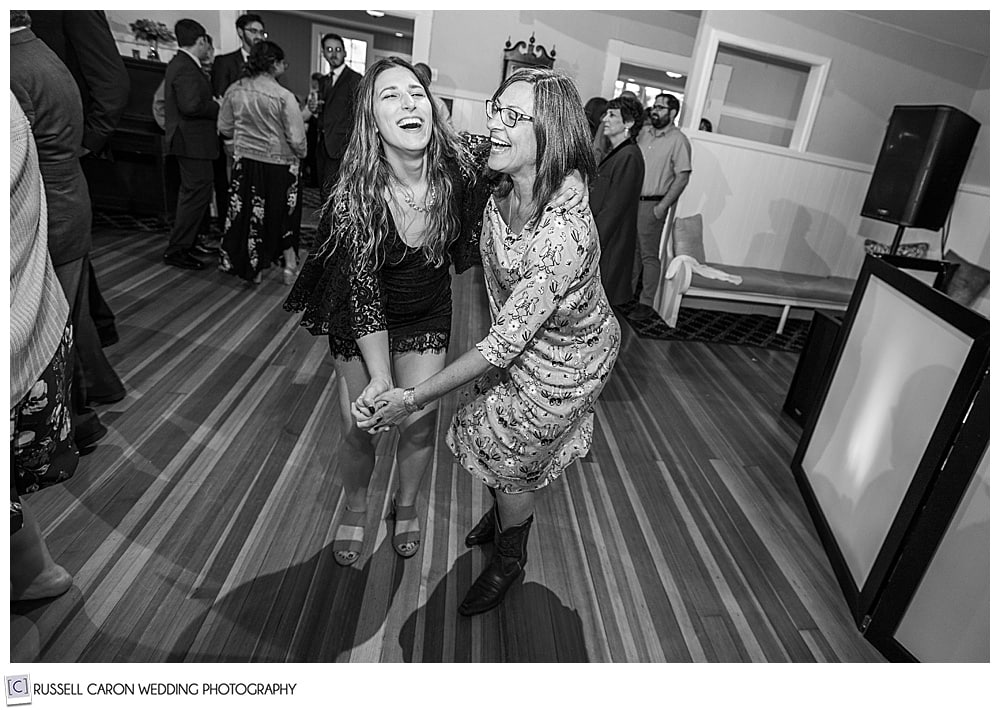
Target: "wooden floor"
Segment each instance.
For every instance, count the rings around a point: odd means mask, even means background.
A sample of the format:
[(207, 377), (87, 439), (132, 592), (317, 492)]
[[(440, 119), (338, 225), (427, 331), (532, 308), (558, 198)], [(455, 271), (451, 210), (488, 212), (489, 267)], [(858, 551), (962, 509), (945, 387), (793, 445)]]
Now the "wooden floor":
[[(117, 314), (121, 341), (107, 351), (130, 392), (124, 402), (100, 408), (111, 432), (67, 484), (30, 496), (54, 556), (75, 575), (75, 588), (54, 602), (11, 606), (11, 661), (851, 661), (882, 661), (856, 630), (788, 469), (800, 428), (779, 411), (796, 362), (794, 354), (742, 347), (638, 339), (625, 325), (623, 351), (597, 409), (593, 451), (540, 497), (525, 580), (513, 588), (500, 609), (470, 620), (458, 616), (455, 608), (484, 561), (484, 552), (464, 549), (462, 537), (488, 505), (484, 490), (458, 467), (441, 436), (420, 503), (425, 540), (417, 556), (404, 562), (390, 548), (384, 518), (394, 482), (391, 435), (384, 435), (371, 493), (368, 533), (362, 562), (352, 569), (336, 566), (329, 547), (344, 501), (336, 476), (341, 429), (334, 407), (335, 378), (324, 340), (310, 336), (279, 305), (286, 289), (273, 275), (256, 291), (212, 270), (196, 273), (164, 267), (159, 260), (166, 238), (150, 231), (105, 229), (95, 235), (95, 262), (106, 296)], [(482, 335), (489, 317), (478, 273), (457, 278), (454, 350), (459, 353)], [(439, 411), (444, 424), (454, 410), (454, 394)]]

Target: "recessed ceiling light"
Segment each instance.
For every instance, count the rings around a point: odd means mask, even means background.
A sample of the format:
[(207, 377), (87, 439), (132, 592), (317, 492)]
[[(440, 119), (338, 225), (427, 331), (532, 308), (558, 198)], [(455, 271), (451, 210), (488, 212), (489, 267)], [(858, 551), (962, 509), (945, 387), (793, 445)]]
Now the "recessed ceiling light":
[(627, 78), (626, 80), (629, 82), (635, 82), (635, 79), (633, 78)]
[(402, 32), (396, 32), (394, 33), (396, 37), (401, 38), (404, 36)]
[(670, 71), (665, 72), (667, 76), (673, 79), (677, 79), (682, 77), (683, 75), (680, 73), (678, 73)]
[(384, 11), (376, 10), (366, 10), (366, 13), (371, 16), (377, 18), (382, 17), (386, 14)]

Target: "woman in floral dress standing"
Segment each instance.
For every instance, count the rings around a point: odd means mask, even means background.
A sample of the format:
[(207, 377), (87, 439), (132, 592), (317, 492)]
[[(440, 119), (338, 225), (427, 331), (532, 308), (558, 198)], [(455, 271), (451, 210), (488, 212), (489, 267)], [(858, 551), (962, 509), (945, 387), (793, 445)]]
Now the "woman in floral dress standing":
[(462, 466), (491, 489), (496, 503), (465, 540), (469, 546), (495, 541), (494, 555), (458, 608), (462, 615), (478, 614), (498, 606), (510, 585), (523, 573), (537, 493), (560, 475), (570, 463), (589, 452), (593, 429), (593, 407), (611, 371), (620, 345), (620, 328), (605, 295), (599, 275), (600, 245), (596, 228), (588, 206), (563, 215), (551, 209), (552, 193), (574, 169), (589, 180), (596, 172), (587, 123), (578, 93), (571, 80), (549, 70), (527, 69), (511, 74), (487, 103), (491, 144), (488, 166), (504, 176), (486, 206), (480, 246), (493, 324), (485, 338), (447, 367), (411, 388), (390, 390), (376, 398), (376, 411), (356, 406), (354, 413), (360, 427), (376, 432), (392, 426), (461, 385), (474, 381), (470, 399), (457, 410), (446, 439)]
[(234, 159), (225, 234), (220, 251), (220, 270), (238, 276), (251, 283), (260, 283), (262, 271), (283, 258), (283, 282), (289, 285), (294, 279), (297, 263), (301, 210), (299, 182), (300, 160), (306, 158), (307, 144), (303, 114), (294, 95), (276, 80), (287, 69), (283, 50), (275, 43), (265, 40), (253, 46), (244, 69), (244, 77), (230, 86), (224, 97), (218, 118), (219, 133), (234, 140)]

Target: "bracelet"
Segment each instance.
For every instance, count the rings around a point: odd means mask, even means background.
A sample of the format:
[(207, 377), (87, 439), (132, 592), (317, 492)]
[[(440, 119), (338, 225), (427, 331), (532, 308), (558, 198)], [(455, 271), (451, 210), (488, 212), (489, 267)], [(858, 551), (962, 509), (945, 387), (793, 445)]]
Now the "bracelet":
[(411, 387), (404, 390), (402, 398), (404, 408), (407, 414), (412, 414), (423, 409), (423, 405), (417, 405), (415, 399), (414, 388)]

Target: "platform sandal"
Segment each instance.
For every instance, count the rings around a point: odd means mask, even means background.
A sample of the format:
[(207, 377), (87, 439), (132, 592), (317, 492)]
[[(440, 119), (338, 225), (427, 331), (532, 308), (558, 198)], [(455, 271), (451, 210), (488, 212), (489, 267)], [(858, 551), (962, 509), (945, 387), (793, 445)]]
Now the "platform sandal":
[(364, 541), (365, 524), (367, 516), (367, 511), (355, 511), (347, 508), (336, 530), (332, 548), (334, 559), (341, 566), (351, 566), (360, 559)]
[(404, 558), (409, 558), (416, 554), (419, 548), (422, 534), (419, 529), (403, 532), (396, 532), (395, 527), (402, 521), (416, 520), (418, 516), (415, 504), (407, 506), (398, 505), (393, 497), (391, 516), (394, 522), (394, 529), (392, 539), (392, 545), (397, 554)]

